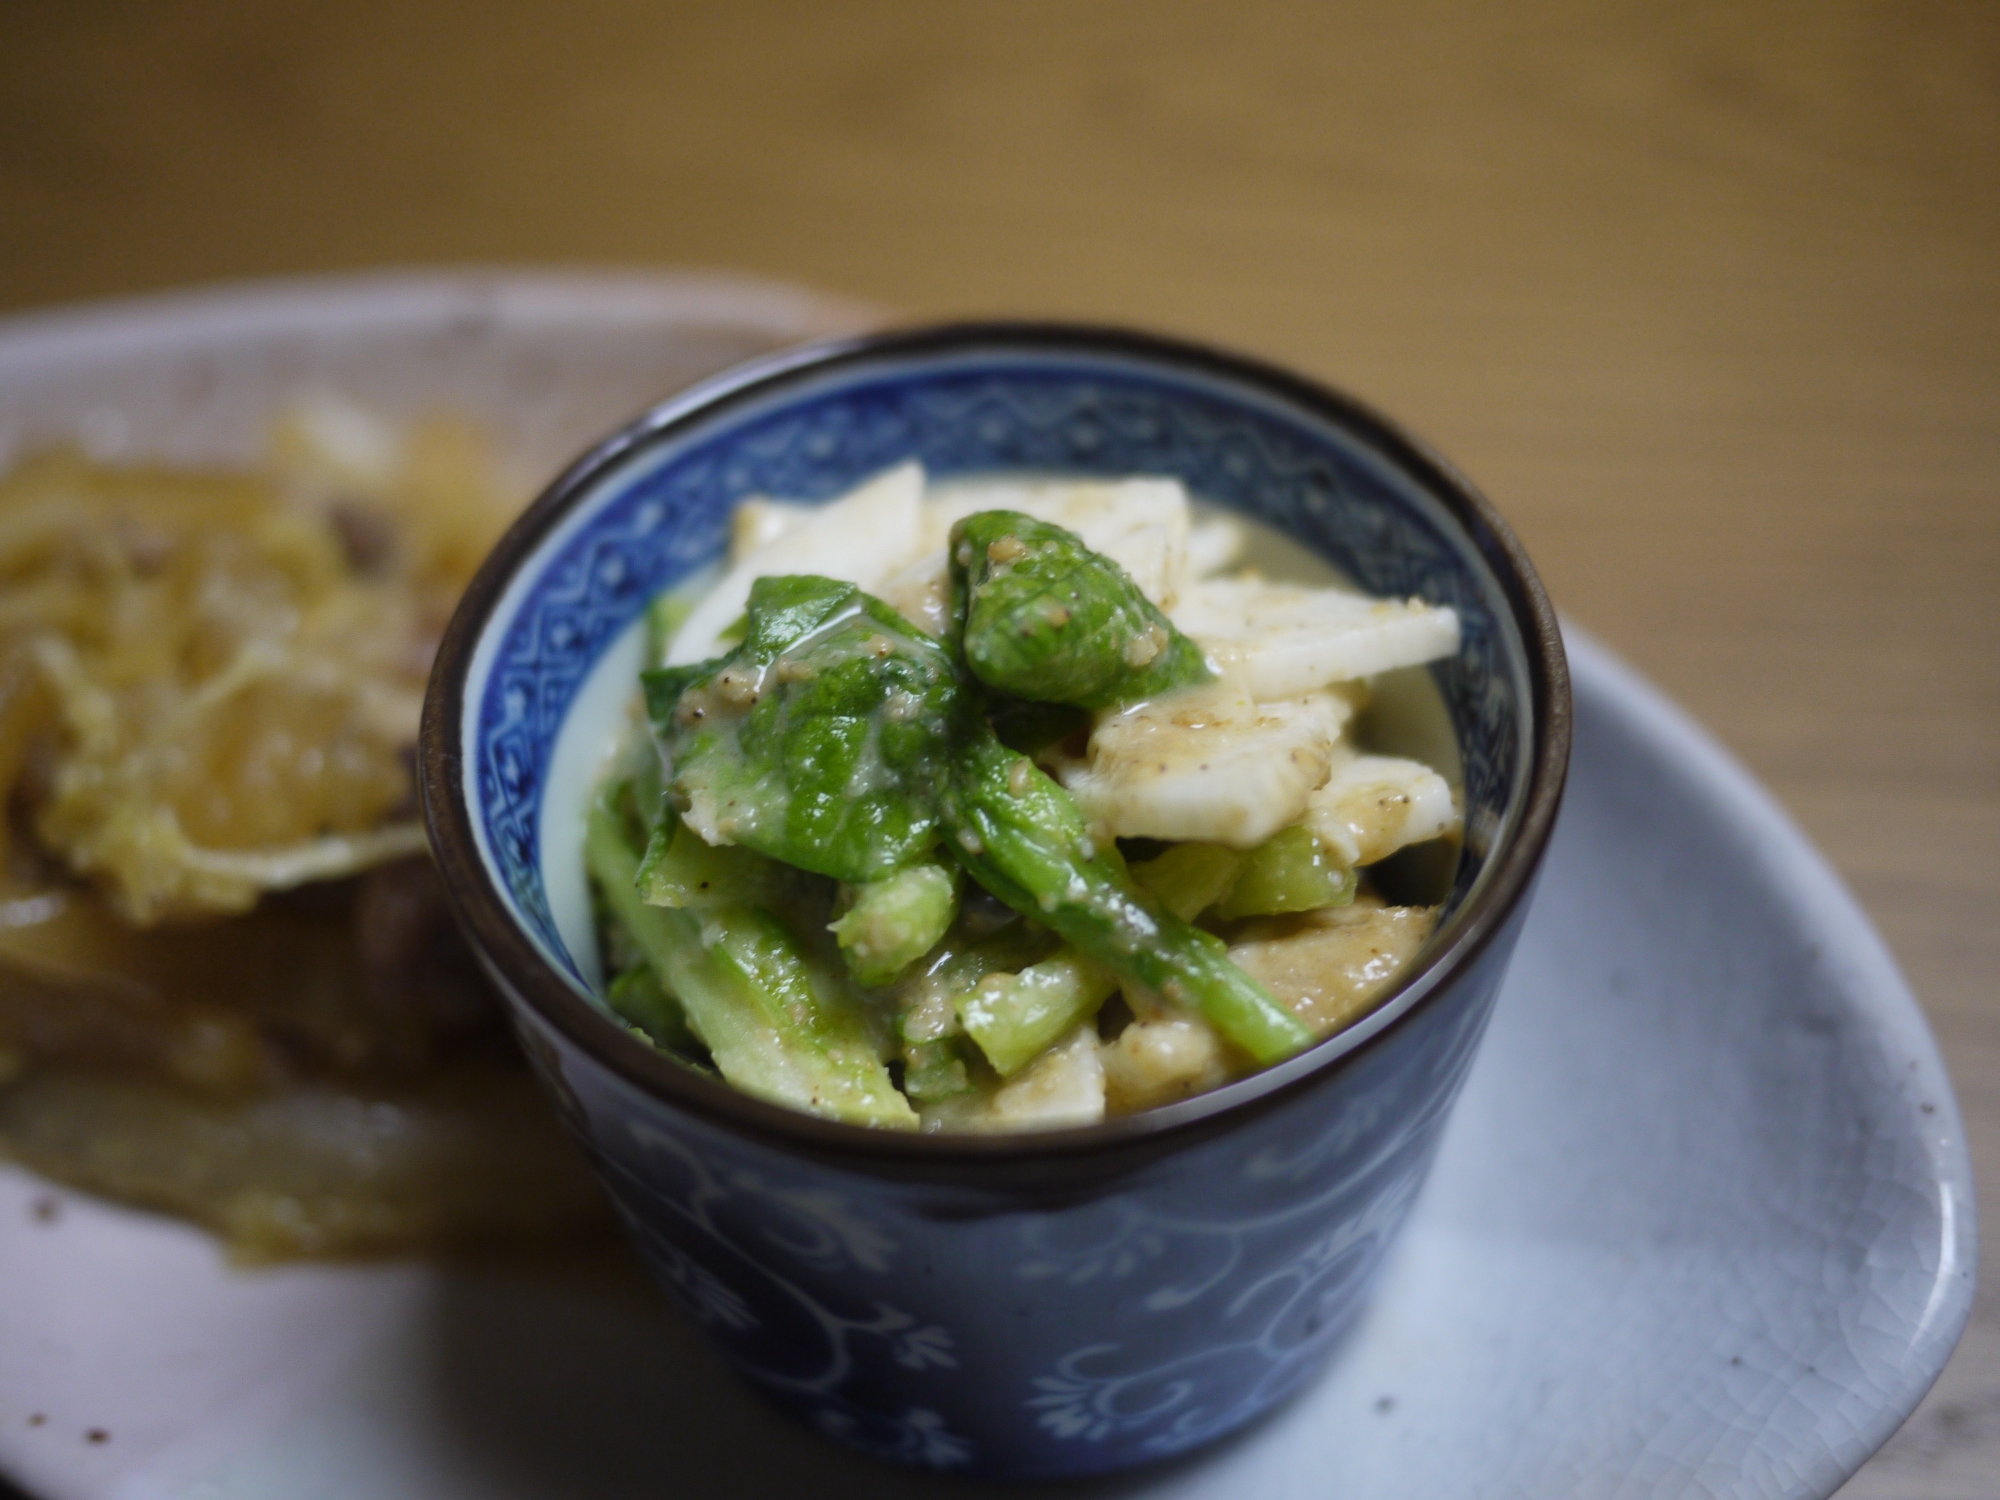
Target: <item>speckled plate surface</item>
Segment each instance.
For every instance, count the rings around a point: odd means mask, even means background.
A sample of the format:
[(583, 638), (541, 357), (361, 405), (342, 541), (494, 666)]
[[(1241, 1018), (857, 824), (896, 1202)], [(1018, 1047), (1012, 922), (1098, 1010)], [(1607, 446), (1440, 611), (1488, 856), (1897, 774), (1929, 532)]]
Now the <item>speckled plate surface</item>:
[[(1257, 1429), (1189, 1462), (1092, 1486), (1092, 1491), (1164, 1497), (1826, 1496), (1887, 1437), (1940, 1370), (1969, 1313), (1975, 1256), (1969, 1167), (1951, 1090), (1917, 1008), (1855, 902), (1757, 786), (1632, 673), (1583, 640), (1572, 642), (1578, 731), (1570, 788), (1536, 906), (1485, 1045), (1379, 1300), (1330, 1375)], [(475, 1500), (808, 1492), (821, 1496), (966, 1493), (833, 1451), (760, 1409), (659, 1305), (620, 1255), (533, 1266), (390, 1265), (231, 1271), (200, 1232), (66, 1193), (0, 1168), (0, 1471), (43, 1500), (318, 1500), (399, 1495)], [(774, 343), (855, 323), (863, 312), (799, 293), (721, 279), (519, 278), (468, 274), (292, 284), (27, 320), (0, 329), (0, 449), (38, 434), (77, 433), (100, 450), (224, 454), (252, 443), (275, 395), (325, 384), (390, 405), (451, 403), (494, 419), (528, 477), (676, 383)]]

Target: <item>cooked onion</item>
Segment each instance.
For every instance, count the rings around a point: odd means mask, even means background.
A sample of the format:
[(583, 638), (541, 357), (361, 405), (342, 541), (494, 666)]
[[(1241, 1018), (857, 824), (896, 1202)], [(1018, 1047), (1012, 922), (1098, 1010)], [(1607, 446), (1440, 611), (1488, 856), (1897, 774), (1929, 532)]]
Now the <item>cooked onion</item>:
[(259, 470), (207, 472), (94, 464), (74, 452), (45, 453), (0, 482), (0, 773), (9, 791), (26, 791), (41, 847), (96, 884), (125, 917), (141, 925), (248, 910), (263, 891), (350, 873), (420, 847), (414, 824), (398, 814), (412, 799), (408, 757), (434, 642), (472, 569), (509, 513), (474, 442), (461, 428), (434, 422), (400, 436), (363, 427), (359, 414), (318, 407), (289, 419), (272, 463)]
[(414, 814), (410, 755), (432, 650), (460, 590), (515, 507), (469, 427), (439, 420), (393, 429), (348, 406), (318, 401), (280, 422), (267, 463), (235, 471), (99, 465), (70, 450), (42, 453), (0, 480), (0, 1000), (0, 1152), (90, 1190), (184, 1215), (216, 1228), (240, 1257), (356, 1253), (538, 1236), (602, 1223), (602, 1203), (505, 1041), (496, 1006), (455, 937)]

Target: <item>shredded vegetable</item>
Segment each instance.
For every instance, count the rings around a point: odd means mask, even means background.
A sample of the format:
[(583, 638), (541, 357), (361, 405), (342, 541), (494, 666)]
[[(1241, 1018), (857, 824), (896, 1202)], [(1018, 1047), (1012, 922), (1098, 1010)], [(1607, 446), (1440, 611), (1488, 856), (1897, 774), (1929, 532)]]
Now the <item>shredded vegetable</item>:
[(507, 1047), (495, 1006), (452, 933), (415, 812), (411, 759), (431, 653), (461, 589), (518, 504), (473, 427), (441, 417), (398, 426), (325, 398), (287, 412), (260, 463), (233, 467), (98, 462), (64, 447), (33, 454), (0, 480), (0, 915), (0, 1149), (53, 1176), (210, 1223), (245, 1257), (389, 1250), (562, 1231), (598, 1219), (597, 1200)]

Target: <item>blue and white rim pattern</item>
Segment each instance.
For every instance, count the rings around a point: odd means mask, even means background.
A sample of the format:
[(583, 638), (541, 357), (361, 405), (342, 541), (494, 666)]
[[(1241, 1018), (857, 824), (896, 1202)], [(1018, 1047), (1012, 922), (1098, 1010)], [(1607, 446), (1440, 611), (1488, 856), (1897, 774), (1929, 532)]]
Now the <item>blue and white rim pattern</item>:
[(560, 972), (590, 988), (556, 928), (539, 866), (540, 823), (555, 741), (584, 678), (657, 593), (723, 553), (732, 507), (750, 495), (824, 501), (888, 466), (915, 457), (937, 479), (996, 473), (1177, 476), (1195, 496), (1274, 524), (1312, 548), (1370, 592), (1452, 605), (1462, 621), (1461, 651), (1434, 670), (1459, 729), (1468, 840), (1451, 906), (1462, 905), (1523, 807), (1533, 740), (1525, 650), (1497, 579), (1442, 503), (1400, 467), (1322, 415), (1222, 373), (1159, 366), (1114, 354), (980, 349), (961, 354), (839, 365), (735, 404), (706, 421), (641, 442), (599, 475), (517, 571), (470, 660), (461, 726), (470, 821), (481, 856), (523, 928)]

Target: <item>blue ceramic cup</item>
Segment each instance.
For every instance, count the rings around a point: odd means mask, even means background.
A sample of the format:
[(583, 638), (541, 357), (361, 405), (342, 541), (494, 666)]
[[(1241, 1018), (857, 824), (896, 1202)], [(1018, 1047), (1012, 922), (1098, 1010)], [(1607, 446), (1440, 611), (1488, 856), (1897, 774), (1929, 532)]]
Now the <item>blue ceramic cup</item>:
[[(1039, 325), (974, 325), (889, 334), (790, 353), (731, 373), (665, 403), (608, 440), (559, 477), (501, 542), (451, 622), (431, 685), (422, 734), (422, 789), (436, 851), (465, 928), (506, 999), (527, 1052), (665, 1290), (755, 1390), (827, 1436), (887, 1459), (988, 1476), (1071, 1476), (1163, 1459), (1242, 1427), (1312, 1377), (1359, 1310), (1424, 1178), (1516, 941), (1559, 800), (1569, 744), (1568, 680), (1554, 615), (1520, 547), (1487, 503), (1427, 450), (1352, 401), (1284, 372), (1201, 348), (1116, 331)], [(1000, 1137), (879, 1133), (782, 1109), (676, 1065), (627, 1032), (603, 1007), (581, 852), (583, 801), (631, 700), (648, 598), (723, 552), (732, 506), (749, 494), (826, 499), (910, 457), (937, 479), (999, 473), (1178, 476), (1195, 497), (1271, 523), (1373, 593), (1449, 603), (1462, 621), (1462, 649), (1430, 669), (1452, 720), (1462, 768), (1466, 840), (1438, 928), (1393, 995), (1363, 1021), (1278, 1066), (1177, 1104), (1079, 1129)]]

